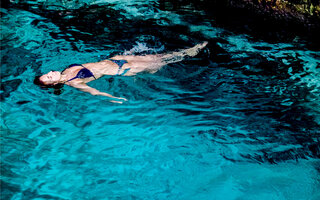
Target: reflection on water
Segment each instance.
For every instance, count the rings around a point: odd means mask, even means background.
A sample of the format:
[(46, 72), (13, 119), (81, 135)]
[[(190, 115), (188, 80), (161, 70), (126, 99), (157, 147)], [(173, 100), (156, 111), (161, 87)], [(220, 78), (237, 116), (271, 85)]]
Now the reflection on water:
[[(13, 4), (8, 8), (2, 8), (1, 65), (1, 135), (2, 139), (1, 152), (1, 186), (3, 199), (210, 199), (317, 199), (319, 195), (319, 167), (320, 83), (319, 52), (308, 48), (303, 39), (273, 43), (217, 25), (214, 18), (202, 5), (178, 4), (168, 1), (87, 1), (88, 6), (82, 7), (86, 1), (65, 3), (53, 2), (46, 3), (27, 3)], [(32, 84), (33, 76), (52, 70), (60, 70), (72, 63), (94, 62), (124, 52), (128, 54), (161, 53), (190, 46), (204, 40), (209, 40), (208, 48), (197, 57), (179, 63), (166, 66), (156, 74), (143, 74), (133, 77), (105, 77), (89, 84), (95, 88), (129, 99), (128, 103), (121, 105), (112, 104), (102, 97), (94, 97), (65, 86), (60, 96), (38, 88)]]

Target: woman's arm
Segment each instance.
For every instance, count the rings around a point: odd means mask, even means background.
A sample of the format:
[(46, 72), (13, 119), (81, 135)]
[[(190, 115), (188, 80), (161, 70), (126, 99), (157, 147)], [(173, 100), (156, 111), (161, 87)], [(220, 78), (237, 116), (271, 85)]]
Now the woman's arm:
[[(87, 92), (91, 94), (92, 95), (97, 95), (104, 96), (117, 99), (127, 101), (127, 99), (121, 97), (117, 97), (113, 96), (110, 94), (104, 92), (100, 92), (100, 91), (94, 88), (88, 86), (87, 84), (83, 83), (78, 83), (80, 84), (76, 84), (70, 85), (70, 86), (74, 87), (84, 92)], [(109, 102), (118, 103), (123, 103), (120, 101), (116, 101), (112, 100)]]

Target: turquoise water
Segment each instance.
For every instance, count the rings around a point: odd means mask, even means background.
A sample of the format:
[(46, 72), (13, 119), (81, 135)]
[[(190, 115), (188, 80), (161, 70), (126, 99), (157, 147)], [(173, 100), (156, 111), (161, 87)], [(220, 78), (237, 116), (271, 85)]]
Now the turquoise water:
[[(263, 38), (225, 27), (203, 8), (192, 4), (178, 5), (170, 1), (92, 1), (37, 3), (13, 4), (7, 8), (2, 8), (1, 63), (1, 199), (126, 199), (219, 200), (238, 199), (310, 199), (315, 200), (320, 198), (320, 147), (319, 143), (320, 111), (320, 54), (318, 48), (311, 48), (307, 39), (300, 36), (278, 40)], [(51, 91), (41, 90), (33, 84), (34, 76), (52, 70), (63, 70), (68, 64), (94, 62), (118, 54), (131, 54), (160, 53), (192, 46), (203, 40), (209, 41), (208, 48), (197, 57), (179, 63), (166, 66), (155, 74), (140, 74), (134, 77), (105, 77), (88, 84), (98, 89), (130, 100), (122, 105), (110, 103), (107, 98), (88, 95), (66, 86), (60, 95), (56, 95)]]

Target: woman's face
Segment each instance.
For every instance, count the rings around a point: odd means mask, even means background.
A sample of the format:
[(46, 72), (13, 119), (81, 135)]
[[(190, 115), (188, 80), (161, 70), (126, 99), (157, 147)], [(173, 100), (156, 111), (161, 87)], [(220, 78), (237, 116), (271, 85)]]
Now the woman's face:
[(49, 85), (53, 85), (58, 84), (61, 77), (61, 73), (58, 71), (51, 71), (48, 73), (43, 75), (39, 78), (44, 84)]

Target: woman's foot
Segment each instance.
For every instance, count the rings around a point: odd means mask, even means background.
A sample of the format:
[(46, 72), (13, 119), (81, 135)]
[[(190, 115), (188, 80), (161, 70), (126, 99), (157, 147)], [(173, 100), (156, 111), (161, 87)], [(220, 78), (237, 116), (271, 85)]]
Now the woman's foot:
[(200, 51), (200, 50), (204, 48), (208, 43), (206, 40), (205, 42), (198, 44), (191, 48), (184, 50), (184, 54), (185, 53), (189, 56), (193, 57), (197, 55)]
[(198, 44), (191, 48), (185, 49), (177, 52), (173, 52), (169, 54), (162, 55), (160, 58), (163, 65), (179, 62), (185, 59), (186, 56), (194, 57), (195, 56), (200, 52), (200, 50), (204, 48), (208, 43), (206, 40), (205, 42)]

